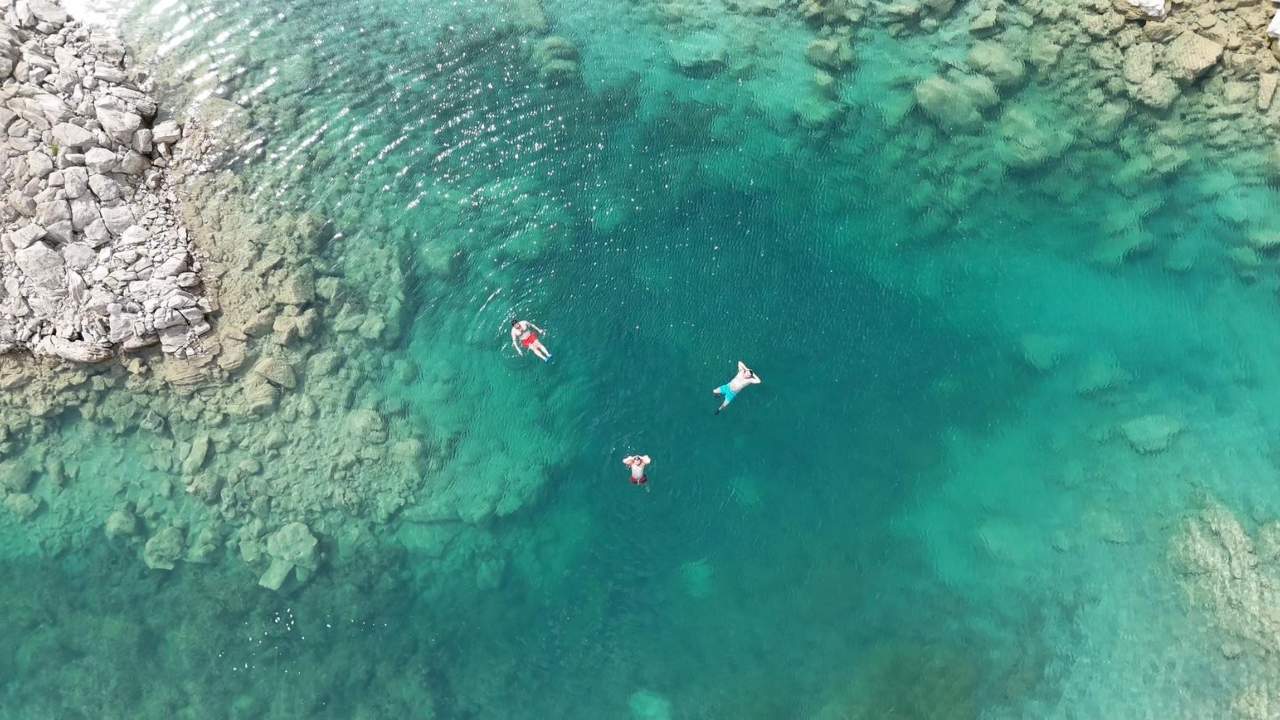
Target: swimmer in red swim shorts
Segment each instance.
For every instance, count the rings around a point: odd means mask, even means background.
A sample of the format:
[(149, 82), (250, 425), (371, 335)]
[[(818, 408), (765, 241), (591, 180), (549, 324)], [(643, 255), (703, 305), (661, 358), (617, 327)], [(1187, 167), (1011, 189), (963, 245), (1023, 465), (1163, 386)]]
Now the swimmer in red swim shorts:
[(646, 455), (632, 455), (625, 458), (621, 461), (631, 469), (631, 483), (638, 486), (643, 486), (646, 492), (649, 492), (648, 480), (644, 469), (651, 463), (651, 458)]
[(522, 348), (530, 350), (536, 356), (544, 361), (550, 361), (551, 353), (540, 340), (539, 334), (546, 332), (529, 321), (513, 321), (511, 328), (512, 344), (520, 355), (524, 354)]

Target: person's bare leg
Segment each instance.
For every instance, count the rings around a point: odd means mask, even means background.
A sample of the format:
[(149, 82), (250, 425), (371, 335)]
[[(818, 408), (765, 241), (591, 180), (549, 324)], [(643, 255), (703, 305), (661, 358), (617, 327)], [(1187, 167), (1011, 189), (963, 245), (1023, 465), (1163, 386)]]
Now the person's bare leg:
[(550, 356), (550, 352), (548, 350), (542, 343), (539, 342), (534, 344), (532, 349), (537, 356), (544, 361), (548, 360)]

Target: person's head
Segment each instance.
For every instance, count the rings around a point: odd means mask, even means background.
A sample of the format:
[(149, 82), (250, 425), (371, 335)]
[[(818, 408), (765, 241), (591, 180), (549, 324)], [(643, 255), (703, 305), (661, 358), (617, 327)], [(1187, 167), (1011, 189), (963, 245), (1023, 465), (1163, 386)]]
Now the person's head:
[(520, 321), (516, 320), (513, 320), (511, 324), (512, 328), (516, 328), (520, 325)]

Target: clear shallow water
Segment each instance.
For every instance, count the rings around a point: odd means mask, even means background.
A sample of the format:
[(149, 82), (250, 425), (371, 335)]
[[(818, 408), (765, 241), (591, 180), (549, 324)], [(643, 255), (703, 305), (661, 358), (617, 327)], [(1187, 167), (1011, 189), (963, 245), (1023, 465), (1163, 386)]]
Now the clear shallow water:
[[(1136, 196), (1078, 180), (1116, 172), (1127, 137), (1085, 144), (1042, 173), (1006, 174), (991, 155), (974, 155), (971, 174), (940, 173), (929, 159), (949, 142), (914, 114), (896, 123), (900, 74), (927, 75), (918, 47), (869, 37), (859, 70), (842, 88), (850, 116), (837, 133), (801, 131), (790, 114), (804, 92), (806, 29), (782, 18), (743, 20), (711, 9), (701, 24), (734, 37), (731, 68), (712, 80), (685, 78), (668, 67), (667, 44), (685, 31), (656, 24), (650, 8), (545, 5), (555, 31), (577, 45), (583, 82), (546, 88), (528, 54), (539, 33), (494, 34), (512, 8), (433, 4), (240, 5), (216, 2), (198, 6), (142, 5), (130, 16), (144, 42), (190, 73), (183, 97), (213, 90), (246, 103), (265, 139), (238, 162), (262, 206), (317, 211), (342, 235), (323, 254), (331, 273), (357, 283), (385, 283), (396, 343), (343, 350), (382, 354), (402, 366), (372, 401), (426, 433), (441, 459), (417, 502), (379, 533), (331, 540), (328, 568), (294, 596), (267, 595), (237, 562), (149, 574), (130, 550), (65, 540), (66, 552), (12, 542), (0, 606), (18, 638), (0, 653), (0, 715), (15, 717), (634, 717), (629, 699), (641, 688), (666, 696), (676, 718), (1212, 717), (1239, 684), (1202, 617), (1186, 607), (1166, 557), (1171, 528), (1208, 491), (1261, 519), (1280, 511), (1269, 437), (1277, 426), (1273, 276), (1242, 284), (1222, 255), (1222, 235), (1241, 233), (1227, 206), (1264, 214), (1274, 201), (1266, 189), (1239, 190), (1209, 156)], [(66, 457), (87, 476), (137, 464), (142, 432), (106, 439), (70, 422)], [(1152, 411), (1178, 414), (1189, 428), (1162, 455), (1137, 456), (1115, 432), (1115, 424)], [(544, 324), (559, 361), (548, 367), (510, 353), (504, 328), (513, 314)], [(439, 497), (464, 495), (497, 512), (476, 535), (436, 516)], [(711, 392), (742, 358), (765, 378), (719, 417)], [(1097, 247), (1113, 226), (1154, 239), (1146, 257), (1116, 267)], [(1030, 368), (1019, 348), (1029, 332), (1055, 338), (1061, 359), (1048, 373)], [(619, 457), (635, 450), (653, 455), (651, 494), (630, 487)], [(1100, 362), (1129, 376), (1120, 392), (1083, 395), (1078, 390)], [(1051, 118), (1069, 115), (1035, 87), (1022, 100)], [(78, 493), (88, 538), (105, 499)], [(1168, 258), (1184, 250), (1203, 258), (1190, 273), (1169, 273)], [(397, 289), (372, 260), (390, 255), (405, 278)]]

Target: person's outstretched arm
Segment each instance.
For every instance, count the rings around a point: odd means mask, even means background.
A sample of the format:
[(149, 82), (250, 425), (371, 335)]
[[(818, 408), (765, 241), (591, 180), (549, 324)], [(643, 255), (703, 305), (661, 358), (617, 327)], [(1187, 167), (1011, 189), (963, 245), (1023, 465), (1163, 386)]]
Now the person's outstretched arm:
[(541, 328), (535, 325), (531, 322), (530, 321), (529, 325), (534, 328), (537, 332), (541, 333), (545, 333), (545, 331)]
[(522, 355), (523, 352), (518, 343), (517, 337), (517, 333), (513, 330), (511, 337), (512, 346), (516, 349), (518, 354)]

